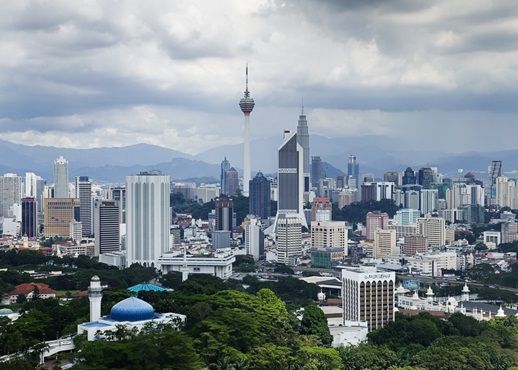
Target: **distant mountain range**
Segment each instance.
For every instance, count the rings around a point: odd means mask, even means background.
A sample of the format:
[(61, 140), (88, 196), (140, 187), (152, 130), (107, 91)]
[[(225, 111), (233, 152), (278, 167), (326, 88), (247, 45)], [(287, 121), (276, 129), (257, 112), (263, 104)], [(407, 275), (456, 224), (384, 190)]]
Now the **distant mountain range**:
[[(19, 145), (0, 139), (0, 173), (15, 173), (22, 175), (26, 172), (33, 172), (45, 178), (49, 183), (53, 182), (53, 161), (62, 155), (69, 161), (69, 173), (71, 181), (74, 176), (85, 175), (98, 182), (123, 183), (126, 175), (148, 170), (159, 170), (177, 180), (192, 178), (211, 177), (219, 179), (221, 161), (226, 157), (234, 168), (241, 172), (243, 144), (220, 146), (196, 155), (189, 155), (172, 149), (146, 144), (140, 144), (123, 147), (86, 149), (78, 149)], [(518, 170), (518, 150), (453, 154), (443, 152), (406, 150), (404, 143), (381, 136), (368, 136), (353, 138), (328, 138), (317, 135), (310, 135), (311, 156), (319, 155), (322, 159), (328, 176), (334, 177), (345, 172), (349, 155), (354, 154), (360, 164), (360, 173), (372, 173), (380, 179), (385, 171), (401, 171), (410, 166), (415, 170), (425, 166), (438, 166), (440, 173), (461, 175), (468, 171), (475, 173), (478, 178), (485, 180), (487, 176), (487, 168), (493, 160), (501, 160), (503, 170), (508, 173)], [(251, 167), (266, 174), (275, 174), (277, 165), (277, 150), (283, 141), (277, 137), (251, 141)]]

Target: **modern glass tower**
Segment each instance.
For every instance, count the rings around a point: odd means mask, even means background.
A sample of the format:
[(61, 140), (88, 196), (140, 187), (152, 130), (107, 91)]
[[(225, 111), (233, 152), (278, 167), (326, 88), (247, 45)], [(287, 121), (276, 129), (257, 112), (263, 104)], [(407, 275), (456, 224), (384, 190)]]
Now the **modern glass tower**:
[(271, 184), (269, 180), (265, 177), (261, 171), (259, 171), (254, 178), (250, 180), (250, 184), (249, 191), (250, 189), (249, 204), (249, 213), (253, 215), (257, 216), (261, 219), (266, 219), (270, 217), (271, 209)]
[(304, 192), (309, 192), (310, 188), (310, 154), (309, 139), (308, 126), (306, 116), (304, 113), (304, 109), (302, 106), (302, 110), (299, 118), (297, 128), (297, 140), (298, 144), (302, 147), (303, 153), (303, 165), (304, 187)]
[(93, 233), (92, 222), (93, 218), (92, 205), (92, 184), (89, 180), (88, 176), (77, 176), (75, 179), (75, 198), (78, 198), (80, 201), (80, 220), (82, 224), (82, 237), (90, 237)]
[(126, 176), (126, 225), (127, 229), (126, 240), (126, 266), (137, 263), (147, 267), (151, 266), (155, 267), (160, 256), (169, 249), (169, 239), (171, 219), (170, 206), (170, 176), (162, 175), (158, 170), (149, 172), (143, 172), (137, 175)]

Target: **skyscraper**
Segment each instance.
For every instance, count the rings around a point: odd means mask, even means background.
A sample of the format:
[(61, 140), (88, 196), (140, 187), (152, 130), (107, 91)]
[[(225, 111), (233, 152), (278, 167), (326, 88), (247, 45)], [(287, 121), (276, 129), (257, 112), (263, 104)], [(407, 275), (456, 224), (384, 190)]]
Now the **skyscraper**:
[(25, 235), (30, 238), (38, 236), (37, 213), (37, 200), (33, 197), (27, 197), (21, 199), (22, 218), (21, 225), (21, 235), (23, 236)]
[(68, 161), (61, 156), (55, 160), (54, 165), (54, 198), (69, 198), (68, 179), (69, 179), (68, 170)]
[(215, 206), (215, 231), (231, 231), (234, 226), (233, 221), (233, 201), (227, 195), (223, 195), (216, 199)]
[(170, 204), (170, 177), (162, 174), (157, 171), (143, 172), (137, 175), (126, 176), (126, 225), (127, 229), (126, 240), (126, 261), (128, 268), (132, 263), (137, 263), (147, 267), (156, 265), (159, 257), (169, 249), (169, 239), (171, 219)]
[(498, 202), (496, 200), (497, 194), (496, 186), (497, 178), (501, 176), (501, 170), (502, 162), (499, 160), (494, 160), (488, 170), (489, 183), (487, 197), (487, 205), (494, 205)]
[(228, 161), (226, 157), (225, 157), (223, 161), (221, 162), (220, 179), (220, 190), (221, 194), (227, 194), (228, 196), (227, 188), (228, 190), (227, 179), (227, 171), (230, 170), (231, 166), (229, 161)]
[(292, 131), (284, 131), (284, 143), (278, 148), (278, 205), (277, 218), (281, 214), (297, 217), (302, 221), (303, 226), (307, 227), (303, 211), (303, 196), (304, 190), (303, 177), (302, 148), (297, 141), (297, 133)]
[(271, 216), (271, 182), (265, 177), (260, 170), (256, 175), (250, 182), (249, 191), (250, 189), (249, 202), (249, 213), (253, 215), (257, 216), (261, 219), (266, 219)]
[(297, 140), (298, 144), (302, 147), (303, 165), (303, 174), (304, 192), (309, 192), (310, 188), (310, 156), (309, 137), (307, 121), (306, 116), (304, 113), (304, 109), (302, 106), (302, 110), (299, 118), (297, 128)]
[(402, 185), (412, 185), (416, 184), (416, 178), (415, 173), (410, 166), (404, 171), (402, 179)]
[(118, 251), (120, 250), (120, 233), (119, 214), (120, 210), (118, 202), (114, 200), (99, 200), (101, 199), (95, 201), (94, 212), (95, 234), (95, 242), (94, 255), (97, 256), (104, 253)]
[(317, 196), (320, 196), (320, 180), (325, 178), (326, 177), (326, 173), (320, 156), (315, 156), (311, 157), (311, 184), (312, 188), (317, 189)]
[(434, 183), (434, 173), (432, 169), (428, 167), (424, 167), (426, 168), (421, 168), (418, 172), (418, 184), (422, 186), (424, 190), (425, 189), (430, 189), (432, 184)]
[(76, 198), (44, 198), (44, 233), (45, 237), (53, 237), (57, 236), (62, 237), (71, 237), (70, 232), (70, 223), (79, 219), (79, 207), (80, 201)]
[(356, 188), (360, 190), (359, 175), (359, 163), (357, 163), (356, 156), (352, 155), (349, 156), (349, 157), (347, 169), (347, 175), (350, 177), (354, 178), (356, 181)]
[(239, 176), (237, 170), (233, 167), (231, 167), (226, 173), (226, 185), (225, 194), (232, 196), (236, 194), (239, 188)]
[(75, 198), (78, 198), (80, 201), (80, 220), (82, 224), (82, 237), (89, 237), (93, 233), (92, 226), (92, 184), (89, 180), (88, 176), (77, 176), (75, 179)]
[(11, 173), (7, 173), (0, 177), (0, 217), (7, 217), (11, 216), (10, 211), (14, 204), (20, 204), (22, 196), (22, 179), (21, 177)]
[(244, 115), (244, 152), (243, 195), (248, 197), (249, 193), (249, 182), (251, 177), (250, 158), (250, 115), (255, 105), (254, 100), (250, 97), (250, 93), (248, 89), (248, 65), (246, 65), (246, 88), (244, 93), (244, 97), (240, 100), (239, 105)]

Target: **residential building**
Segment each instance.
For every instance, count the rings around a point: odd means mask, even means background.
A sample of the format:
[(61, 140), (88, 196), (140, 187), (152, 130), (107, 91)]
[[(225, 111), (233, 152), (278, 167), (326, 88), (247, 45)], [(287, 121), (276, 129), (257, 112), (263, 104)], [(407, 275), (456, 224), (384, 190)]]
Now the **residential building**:
[(10, 217), (14, 216), (12, 208), (15, 204), (20, 204), (22, 197), (22, 178), (12, 173), (7, 173), (0, 177), (0, 217)]

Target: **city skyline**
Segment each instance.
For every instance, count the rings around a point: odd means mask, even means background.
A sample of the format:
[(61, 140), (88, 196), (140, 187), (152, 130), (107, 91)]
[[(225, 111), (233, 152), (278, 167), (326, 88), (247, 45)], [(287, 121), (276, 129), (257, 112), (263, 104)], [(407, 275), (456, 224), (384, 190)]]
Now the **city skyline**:
[(426, 4), (405, 1), (391, 2), (310, 2), (285, 3), (269, 1), (211, 3), (205, 1), (143, 4), (129, 0), (122, 8), (109, 3), (72, 4), (65, 2), (46, 3), (28, 2), (6, 4), (1, 40), (5, 57), (0, 66), (0, 74), (4, 75), (1, 124), (2, 138), (19, 144), (85, 148), (150, 143), (194, 154), (216, 146), (242, 142), (242, 115), (235, 103), (242, 95), (242, 68), (247, 61), (253, 74), (255, 107), (250, 140), (275, 136), (295, 126), (302, 98), (310, 124), (309, 133), (332, 137), (354, 137), (375, 134), (407, 139), (408, 149), (438, 149), (454, 152), (495, 148), (495, 144), (481, 145), (481, 138), (495, 138), (499, 149), (515, 149), (513, 138), (518, 132), (516, 107), (516, 47), (514, 37), (518, 12), (510, 0), (491, 4), (442, 1)]

